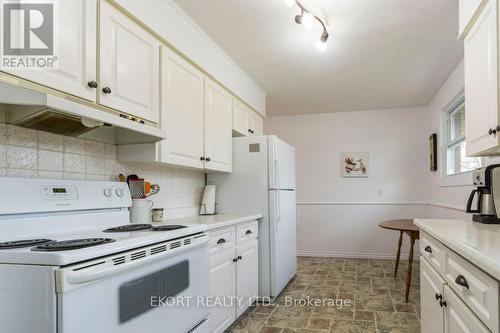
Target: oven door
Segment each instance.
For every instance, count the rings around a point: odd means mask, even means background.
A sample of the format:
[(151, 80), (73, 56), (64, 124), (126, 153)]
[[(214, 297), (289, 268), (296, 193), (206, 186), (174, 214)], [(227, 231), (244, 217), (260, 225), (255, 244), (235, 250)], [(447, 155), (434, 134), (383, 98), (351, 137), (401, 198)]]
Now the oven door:
[[(112, 333), (163, 332), (179, 333), (198, 332), (199, 328), (205, 326), (204, 321), (209, 317), (209, 309), (205, 307), (200, 297), (207, 296), (209, 291), (208, 260), (208, 245), (206, 235), (186, 245), (174, 248), (168, 244), (131, 251), (111, 257), (62, 269), (56, 273), (58, 294), (58, 333), (77, 333), (100, 332)], [(163, 245), (169, 250), (162, 252), (155, 252)]]

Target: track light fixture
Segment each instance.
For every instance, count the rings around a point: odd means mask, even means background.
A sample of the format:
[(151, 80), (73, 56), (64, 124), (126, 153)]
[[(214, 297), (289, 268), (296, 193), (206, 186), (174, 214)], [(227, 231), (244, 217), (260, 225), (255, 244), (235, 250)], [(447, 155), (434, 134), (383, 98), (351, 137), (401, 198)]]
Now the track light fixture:
[(292, 7), (294, 2), (298, 6), (301, 11), (300, 14), (295, 16), (295, 22), (302, 25), (307, 31), (311, 31), (315, 20), (321, 24), (323, 31), (319, 40), (316, 44), (316, 48), (321, 51), (325, 51), (327, 48), (327, 43), (329, 36), (324, 19), (323, 19), (304, 6), (299, 0), (283, 0), (288, 7)]

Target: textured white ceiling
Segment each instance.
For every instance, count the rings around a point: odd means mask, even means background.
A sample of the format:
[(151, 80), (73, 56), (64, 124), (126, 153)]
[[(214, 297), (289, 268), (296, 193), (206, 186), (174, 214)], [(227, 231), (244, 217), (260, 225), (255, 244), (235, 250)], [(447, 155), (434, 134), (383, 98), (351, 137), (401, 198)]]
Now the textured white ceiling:
[(458, 17), (458, 0), (304, 0), (303, 2), (321, 12), (329, 21), (330, 38), (327, 52), (318, 52), (314, 45), (320, 34), (319, 28), (310, 33), (293, 21), (298, 11), (296, 7), (288, 8), (282, 0), (175, 0), (267, 93), (267, 115), (303, 114), (360, 110), (427, 106), (433, 96), (463, 56), (462, 42), (457, 41)]

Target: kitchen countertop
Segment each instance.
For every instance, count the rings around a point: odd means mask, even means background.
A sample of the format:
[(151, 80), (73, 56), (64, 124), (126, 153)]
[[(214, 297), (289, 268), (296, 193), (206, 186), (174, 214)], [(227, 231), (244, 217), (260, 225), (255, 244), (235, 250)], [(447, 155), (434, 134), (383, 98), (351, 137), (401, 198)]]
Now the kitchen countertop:
[(456, 220), (443, 220), (415, 219), (414, 222), (420, 229), (432, 236), (457, 253), (498, 280), (500, 280), (500, 225), (493, 225), (481, 224), (470, 221)]
[(209, 231), (220, 228), (242, 223), (254, 220), (262, 219), (262, 215), (258, 214), (252, 215), (224, 215), (213, 215), (197, 216), (181, 218), (166, 219), (161, 222), (153, 223), (153, 225), (170, 224), (180, 224), (184, 225), (191, 224), (202, 224), (207, 226)]

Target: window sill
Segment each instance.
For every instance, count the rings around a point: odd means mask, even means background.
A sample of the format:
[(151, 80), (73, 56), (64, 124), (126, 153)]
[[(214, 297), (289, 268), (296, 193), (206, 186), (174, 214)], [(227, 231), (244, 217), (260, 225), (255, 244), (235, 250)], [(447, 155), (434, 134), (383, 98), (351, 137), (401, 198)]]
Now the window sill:
[(441, 175), (440, 180), (440, 187), (447, 187), (468, 186), (472, 186), (473, 184), (472, 179), (472, 175), (473, 171), (469, 171), (463, 173), (451, 175)]

